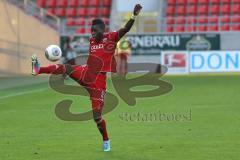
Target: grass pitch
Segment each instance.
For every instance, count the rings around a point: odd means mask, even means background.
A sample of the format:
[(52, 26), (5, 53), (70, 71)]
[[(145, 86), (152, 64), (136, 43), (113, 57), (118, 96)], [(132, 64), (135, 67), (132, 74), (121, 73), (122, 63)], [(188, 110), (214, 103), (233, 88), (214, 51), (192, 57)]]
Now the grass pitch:
[[(111, 142), (112, 150), (108, 153), (104, 153), (101, 148), (101, 137), (93, 121), (77, 122), (68, 122), (58, 119), (55, 114), (54, 109), (56, 103), (66, 98), (74, 100), (72, 112), (83, 112), (90, 109), (90, 103), (87, 97), (64, 95), (49, 89), (47, 82), (35, 83), (40, 77), (20, 79), (0, 79), (0, 160), (77, 160), (81, 159), (94, 160), (157, 160), (161, 159), (182, 160), (214, 160), (239, 159), (240, 155), (240, 131), (239, 127), (240, 123), (240, 99), (239, 94), (240, 88), (238, 75), (221, 76), (176, 76), (163, 77), (174, 86), (174, 90), (165, 95), (144, 99), (138, 99), (135, 107), (129, 107), (126, 103), (121, 100), (117, 108), (103, 117), (107, 120), (107, 126)], [(166, 117), (160, 120), (136, 118), (137, 113), (144, 117), (150, 113), (163, 113)], [(117, 96), (109, 80), (108, 87), (110, 92)], [(176, 120), (172, 118), (172, 115), (181, 117)]]

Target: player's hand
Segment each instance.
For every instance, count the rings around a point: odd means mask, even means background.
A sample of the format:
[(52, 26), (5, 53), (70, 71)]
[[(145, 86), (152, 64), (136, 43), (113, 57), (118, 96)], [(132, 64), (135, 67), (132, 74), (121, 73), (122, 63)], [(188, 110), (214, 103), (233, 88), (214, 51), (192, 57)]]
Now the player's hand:
[(134, 8), (133, 14), (136, 16), (139, 14), (142, 8), (143, 7), (139, 4), (136, 4)]

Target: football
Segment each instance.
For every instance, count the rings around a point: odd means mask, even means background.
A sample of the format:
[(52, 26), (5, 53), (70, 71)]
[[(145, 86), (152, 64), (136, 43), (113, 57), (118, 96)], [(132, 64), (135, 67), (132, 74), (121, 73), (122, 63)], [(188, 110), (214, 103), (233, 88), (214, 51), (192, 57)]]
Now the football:
[(57, 45), (50, 45), (46, 48), (45, 53), (45, 55), (48, 60), (54, 62), (60, 60), (61, 56), (62, 56), (62, 52), (60, 47)]

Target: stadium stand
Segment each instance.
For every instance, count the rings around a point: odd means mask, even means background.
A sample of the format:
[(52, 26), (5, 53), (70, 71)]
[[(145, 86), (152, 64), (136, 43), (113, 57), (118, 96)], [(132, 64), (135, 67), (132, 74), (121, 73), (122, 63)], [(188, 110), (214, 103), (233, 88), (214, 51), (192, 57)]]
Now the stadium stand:
[[(139, 32), (147, 33), (164, 32), (211, 32), (226, 31), (240, 31), (240, 0), (161, 0), (159, 4), (159, 9), (157, 11), (148, 12), (144, 17), (144, 12), (135, 26), (139, 29), (133, 28), (130, 33)], [(44, 23), (59, 31), (62, 34), (90, 34), (90, 27), (92, 19), (99, 17), (103, 19), (107, 25), (107, 30), (111, 27), (112, 31), (123, 25), (132, 13), (118, 13), (115, 8), (115, 1), (111, 0), (24, 0), (30, 3), (30, 1), (34, 2), (40, 12), (36, 12), (35, 17), (39, 19)], [(109, 26), (111, 8), (113, 13), (111, 17), (111, 25)], [(48, 24), (50, 20), (51, 24)]]
[(165, 3), (167, 3), (167, 7), (165, 15), (166, 19), (166, 27), (165, 32), (195, 32), (202, 31), (200, 32), (213, 31), (240, 31), (240, 0), (169, 0)]
[(37, 2), (38, 6), (43, 8), (47, 10), (48, 12), (57, 16), (61, 18), (65, 23), (68, 28), (73, 29), (74, 29), (76, 33), (90, 33), (90, 29), (91, 21), (94, 18), (100, 17), (104, 19), (105, 22), (108, 26), (109, 22), (110, 13), (111, 5), (111, 0), (37, 0)]

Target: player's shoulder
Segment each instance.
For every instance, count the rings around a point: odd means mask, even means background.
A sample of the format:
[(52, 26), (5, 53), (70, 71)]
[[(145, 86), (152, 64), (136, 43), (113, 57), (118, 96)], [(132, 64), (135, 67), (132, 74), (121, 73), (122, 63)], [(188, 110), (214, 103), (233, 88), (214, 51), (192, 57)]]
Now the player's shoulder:
[(108, 31), (110, 32), (105, 32), (104, 35), (108, 35), (117, 34), (119, 32), (117, 31)]
[(118, 34), (118, 32), (116, 31), (109, 31), (111, 32), (106, 32), (104, 33), (104, 37), (110, 39), (115, 39), (115, 38)]

